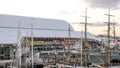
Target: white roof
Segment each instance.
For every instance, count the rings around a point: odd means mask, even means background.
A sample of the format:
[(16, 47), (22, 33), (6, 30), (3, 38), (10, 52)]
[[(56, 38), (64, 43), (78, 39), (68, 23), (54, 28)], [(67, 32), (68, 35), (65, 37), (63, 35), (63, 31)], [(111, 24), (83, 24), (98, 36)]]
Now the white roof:
[[(69, 38), (69, 33), (68, 31), (53, 31), (45, 30), (41, 30), (39, 31), (35, 30), (33, 31), (34, 33), (34, 37), (54, 37), (65, 38)], [(70, 38), (85, 38), (85, 36), (84, 32), (72, 31), (70, 33), (71, 34)], [(87, 38), (91, 39), (95, 39), (97, 38), (93, 35), (89, 33), (87, 33)]]
[[(7, 26), (18, 27), (19, 21), (21, 24), (20, 23), (21, 27), (26, 27), (30, 28), (31, 26), (31, 21), (33, 25), (33, 27), (37, 28), (46, 29), (68, 29), (69, 25), (69, 23), (63, 20), (54, 19), (40, 18), (27, 17), (21, 16), (6, 15), (4, 15), (0, 14), (0, 26)], [(72, 30), (73, 30), (72, 26), (71, 29)]]
[[(21, 16), (4, 15), (3, 15), (1, 13), (0, 18), (0, 27), (2, 26), (13, 27), (18, 27), (18, 23), (20, 22), (21, 27), (30, 28), (31, 28), (31, 20), (33, 24), (33, 28), (46, 29), (44, 30), (33, 30), (33, 33), (34, 37), (56, 37), (65, 38), (69, 38), (69, 31), (66, 31), (69, 29), (69, 23), (63, 20), (52, 19), (40, 18), (25, 17)], [(13, 43), (17, 42), (18, 29), (2, 28), (0, 28), (0, 39), (0, 43)], [(84, 32), (73, 31), (75, 30), (72, 27), (73, 26), (70, 26), (71, 28), (71, 38), (84, 38)], [(20, 29), (21, 35), (21, 37), (26, 36), (30, 36), (31, 34), (31, 30), (29, 29)], [(93, 35), (89, 33), (87, 33), (87, 37), (90, 39), (95, 39), (97, 38)], [(61, 29), (59, 30), (47, 30), (49, 29)], [(62, 30), (67, 30), (65, 31), (60, 31)]]

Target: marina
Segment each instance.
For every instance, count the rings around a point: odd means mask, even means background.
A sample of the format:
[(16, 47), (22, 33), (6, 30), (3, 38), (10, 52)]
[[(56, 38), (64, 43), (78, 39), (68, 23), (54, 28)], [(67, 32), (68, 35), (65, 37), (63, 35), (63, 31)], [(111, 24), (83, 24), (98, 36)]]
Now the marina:
[[(119, 15), (120, 7), (120, 1), (118, 0), (115, 1), (111, 0), (78, 0), (47, 0), (41, 1), (43, 0), (37, 1), (29, 0), (19, 1), (13, 0), (13, 2), (11, 1), (0, 1), (0, 68), (119, 68), (120, 66), (120, 31), (119, 33), (120, 25)], [(88, 16), (91, 15), (90, 17)]]
[[(113, 38), (109, 38), (110, 40), (110, 46), (109, 44), (110, 50), (110, 58), (111, 59), (107, 60), (108, 56), (106, 51), (107, 43), (108, 38), (103, 36), (97, 36), (97, 37), (88, 32), (87, 31), (85, 35), (85, 32), (81, 31), (82, 32), (77, 31), (73, 31), (75, 30), (66, 22), (62, 20), (38, 19), (40, 18), (36, 19), (35, 19), (37, 22), (31, 27), (21, 27), (23, 26), (19, 24), (19, 26), (18, 27), (14, 26), (7, 27), (9, 26), (0, 26), (0, 29), (4, 29), (15, 30), (14, 32), (17, 32), (18, 35), (16, 36), (17, 40), (16, 39), (17, 43), (3, 43), (3, 41), (0, 45), (0, 64), (1, 68), (43, 68), (76, 68), (93, 67), (102, 68), (106, 67), (119, 66), (120, 64), (120, 44), (119, 39), (117, 43), (113, 43), (115, 39)], [(1, 14), (0, 18), (3, 17), (7, 20), (7, 19), (11, 18), (13, 19), (18, 17), (20, 16), (2, 15)], [(46, 28), (50, 28), (49, 29), (42, 29), (42, 26), (39, 28), (41, 26), (36, 26), (39, 25), (46, 25), (49, 24)], [(59, 29), (54, 29), (50, 27), (54, 26), (57, 27), (61, 27)], [(50, 24), (48, 23), (52, 23), (50, 21), (54, 22), (54, 21), (56, 22), (50, 25)], [(45, 21), (41, 23), (37, 23), (40, 21)], [(55, 25), (55, 23), (60, 24), (58, 25), (59, 26)], [(21, 17), (22, 19), (27, 18), (25, 17)], [(28, 17), (28, 22), (31, 18)], [(110, 62), (108, 65), (108, 61)], [(28, 24), (31, 24), (31, 20), (30, 23)], [(63, 24), (61, 23), (62, 21), (63, 23)], [(44, 28), (45, 28), (45, 26), (43, 26)], [(24, 32), (21, 31), (24, 30)], [(21, 35), (22, 33), (23, 35), (23, 36)], [(63, 27), (60, 26), (65, 26)], [(86, 35), (86, 39), (85, 37)]]

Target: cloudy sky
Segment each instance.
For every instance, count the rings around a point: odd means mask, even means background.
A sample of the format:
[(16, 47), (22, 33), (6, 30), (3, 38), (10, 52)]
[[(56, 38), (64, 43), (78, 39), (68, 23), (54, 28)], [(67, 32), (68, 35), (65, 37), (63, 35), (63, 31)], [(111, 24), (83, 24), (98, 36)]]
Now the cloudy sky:
[[(76, 22), (84, 22), (84, 18), (80, 16), (84, 16), (85, 9), (87, 8), (88, 10), (88, 16), (92, 17), (88, 19), (88, 22), (93, 23), (101, 23), (106, 22), (108, 18), (103, 14), (107, 14), (108, 11), (107, 11), (109, 7), (111, 10), (111, 14), (115, 16), (116, 17), (111, 17), (111, 22), (113, 22), (113, 21), (118, 23), (120, 22), (119, 18), (120, 20), (120, 0), (0, 0), (0, 14), (4, 14), (17, 15), (23, 16), (38, 17), (46, 18), (61, 19), (65, 20), (71, 23)], [(107, 27), (105, 26), (100, 27), (96, 27), (88, 26), (88, 31), (94, 34), (106, 34)], [(77, 30), (84, 30), (83, 27), (84, 26), (79, 26), (82, 28), (78, 28), (78, 25), (73, 24), (74, 28)], [(117, 26), (116, 28), (117, 32), (116, 34), (120, 36), (120, 34), (119, 30), (118, 30), (120, 26)], [(99, 30), (96, 30), (97, 29)]]

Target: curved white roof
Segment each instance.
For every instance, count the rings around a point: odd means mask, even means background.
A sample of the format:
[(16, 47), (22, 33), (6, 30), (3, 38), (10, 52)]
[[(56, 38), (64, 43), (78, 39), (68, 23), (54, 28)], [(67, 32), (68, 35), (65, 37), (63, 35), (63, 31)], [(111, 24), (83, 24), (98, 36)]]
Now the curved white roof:
[[(26, 17), (20, 16), (4, 15), (1, 14), (0, 17), (0, 43), (13, 43), (17, 42), (18, 29), (2, 28), (1, 27), (1, 26), (14, 27), (18, 27), (18, 23), (20, 22), (21, 27), (30, 28), (31, 28), (31, 20), (33, 24), (33, 28), (46, 29), (44, 30), (33, 30), (33, 35), (36, 37), (54, 37), (67, 38), (69, 37), (69, 33), (68, 28), (69, 30), (69, 23), (63, 20), (52, 19), (38, 18)], [(71, 28), (71, 38), (84, 38), (84, 34), (83, 33), (85, 32), (80, 32), (74, 31), (74, 28), (73, 30), (72, 26), (70, 26)], [(30, 36), (31, 34), (31, 30), (29, 29), (23, 29), (19, 30), (21, 31), (21, 37), (26, 36)], [(95, 36), (91, 35), (93, 34), (87, 33), (87, 37), (90, 39), (95, 39)], [(48, 30), (50, 29), (59, 29), (57, 30)], [(62, 31), (65, 30), (67, 31)]]
[[(54, 19), (40, 18), (26, 17), (20, 16), (6, 15), (0, 14), (0, 26), (7, 26), (18, 27), (18, 24), (20, 21), (21, 25), (20, 23), (21, 27), (31, 27), (31, 21), (33, 25), (33, 27), (37, 28), (46, 29), (61, 29), (66, 30), (67, 29), (68, 31), (69, 23), (63, 20)], [(71, 25), (71, 30), (73, 30), (72, 26)]]

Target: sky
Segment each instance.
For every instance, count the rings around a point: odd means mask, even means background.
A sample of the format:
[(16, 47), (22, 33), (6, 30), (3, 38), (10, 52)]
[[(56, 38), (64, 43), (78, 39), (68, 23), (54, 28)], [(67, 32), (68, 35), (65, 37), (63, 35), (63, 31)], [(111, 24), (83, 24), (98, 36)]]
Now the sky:
[[(74, 23), (84, 22), (84, 17), (81, 17), (85, 15), (85, 9), (87, 8), (88, 16), (90, 16), (90, 18), (88, 18), (88, 23), (94, 23), (92, 24), (107, 22), (108, 18), (108, 17), (103, 14), (108, 14), (108, 8), (110, 8), (112, 16), (113, 14), (114, 16), (115, 17), (111, 17), (111, 22), (115, 22), (119, 24), (120, 20), (119, 17), (120, 19), (120, 0), (0, 0), (0, 14), (8, 14), (12, 15), (25, 16), (36, 17), (45, 18), (60, 19), (65, 20), (72, 24), (74, 26), (75, 30), (84, 30), (84, 26), (83, 25), (73, 24)], [(107, 34), (106, 29), (107, 31), (107, 26), (88, 26), (88, 32), (91, 32), (93, 34)], [(120, 36), (120, 30), (119, 32), (120, 26), (116, 26), (116, 35), (119, 36)], [(112, 36), (112, 32), (111, 30), (111, 34)]]

